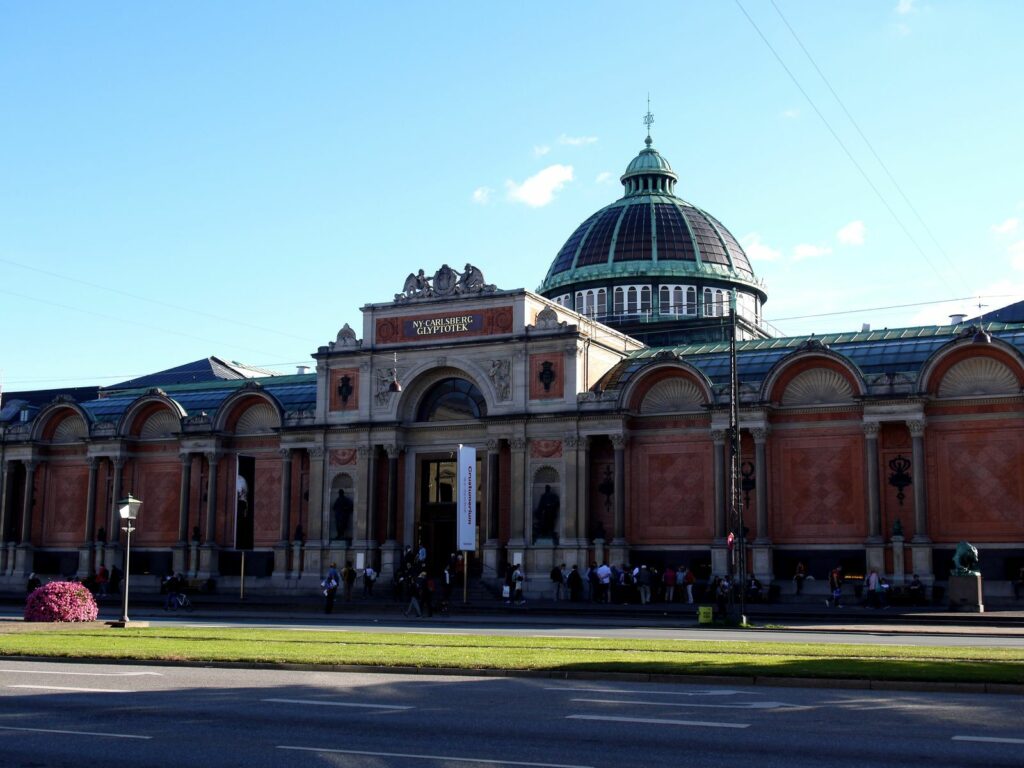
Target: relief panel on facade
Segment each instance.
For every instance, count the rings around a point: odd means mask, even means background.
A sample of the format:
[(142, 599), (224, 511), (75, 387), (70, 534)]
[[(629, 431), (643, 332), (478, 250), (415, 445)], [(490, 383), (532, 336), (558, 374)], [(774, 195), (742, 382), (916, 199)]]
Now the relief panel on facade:
[(139, 515), (136, 535), (140, 544), (164, 544), (177, 539), (181, 474), (181, 463), (176, 461), (172, 463), (152, 463), (140, 462), (136, 467), (136, 489), (131, 492), (143, 502)]
[(564, 365), (561, 353), (553, 351), (547, 354), (535, 354), (529, 356), (529, 396), (531, 400), (554, 399), (561, 399), (564, 394)]
[(866, 535), (866, 516), (863, 486), (864, 482), (863, 439), (860, 435), (832, 435), (782, 438), (776, 444), (772, 489), (774, 493), (771, 529), (776, 536), (809, 541), (832, 541), (845, 537), (861, 537)]
[(46, 475), (43, 524), (43, 544), (81, 544), (85, 537), (86, 496), (88, 484), (88, 470), (84, 465), (70, 466), (51, 463), (47, 468)]
[(281, 491), (281, 471), (282, 463), (277, 455), (273, 457), (257, 457), (255, 464), (254, 524), (254, 546), (270, 546), (277, 543), (280, 537)]
[(352, 368), (350, 369), (339, 369), (331, 370), (328, 382), (329, 394), (329, 407), (331, 411), (347, 411), (358, 410), (359, 400), (359, 369)]
[(980, 428), (976, 426), (958, 432), (955, 425), (937, 425), (926, 432), (929, 451), (934, 451), (938, 470), (936, 478), (938, 492), (930, 497), (930, 507), (937, 512), (932, 538), (950, 540), (968, 537), (978, 539), (1019, 538), (1024, 532), (1024, 431), (1018, 428)]
[(705, 538), (713, 535), (713, 485), (712, 456), (708, 445), (702, 441), (691, 443), (675, 443), (650, 445), (636, 444), (632, 478), (632, 523), (628, 532), (630, 540), (639, 543), (662, 542), (683, 543), (686, 539)]

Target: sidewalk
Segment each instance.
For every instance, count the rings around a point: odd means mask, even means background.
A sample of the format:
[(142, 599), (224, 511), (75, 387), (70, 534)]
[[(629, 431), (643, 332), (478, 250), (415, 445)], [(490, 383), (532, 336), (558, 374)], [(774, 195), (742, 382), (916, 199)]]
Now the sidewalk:
[[(986, 614), (953, 612), (944, 607), (896, 607), (878, 609), (856, 606), (837, 609), (826, 608), (817, 599), (746, 606), (747, 621), (756, 626), (826, 631), (943, 633), (1024, 636), (1024, 600), (1015, 605), (1012, 601), (986, 607)], [(655, 627), (698, 627), (697, 605), (676, 604), (616, 605), (535, 600), (518, 607), (507, 606), (500, 600), (474, 600), (464, 605), (458, 596), (452, 603), (449, 616), (433, 618), (455, 624), (466, 621), (508, 624), (513, 622), (588, 626), (605, 622)], [(195, 612), (180, 615), (206, 621), (222, 618), (328, 623), (347, 616), (364, 621), (401, 620), (405, 605), (388, 597), (355, 595), (350, 603), (339, 599), (332, 614), (324, 614), (321, 596), (283, 596), (247, 595), (243, 601), (237, 594), (192, 595)], [(140, 619), (179, 615), (163, 611), (164, 597), (158, 594), (130, 594), (129, 616)], [(99, 603), (102, 619), (120, 618), (121, 600), (112, 596)], [(20, 594), (0, 594), (0, 603), (8, 613), (17, 612), (25, 600)]]

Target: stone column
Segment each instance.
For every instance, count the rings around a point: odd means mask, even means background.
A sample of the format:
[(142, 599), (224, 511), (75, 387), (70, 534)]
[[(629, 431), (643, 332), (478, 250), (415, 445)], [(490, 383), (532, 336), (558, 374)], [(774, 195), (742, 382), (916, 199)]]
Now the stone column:
[(400, 450), (398, 445), (393, 444), (385, 446), (388, 459), (388, 469), (386, 509), (386, 539), (382, 548), (380, 574), (386, 578), (390, 579), (397, 569), (401, 554), (401, 547), (397, 540), (397, 516), (399, 500), (398, 493), (399, 454)]
[(609, 547), (609, 556), (612, 562), (625, 562), (628, 557), (628, 543), (626, 539), (626, 502), (628, 491), (626, 484), (625, 459), (626, 436), (619, 434), (614, 434), (610, 436), (614, 451), (614, 524), (613, 538)]
[(930, 585), (934, 582), (932, 548), (928, 528), (927, 493), (927, 477), (925, 457), (924, 436), (926, 423), (923, 419), (906, 422), (912, 437), (912, 471), (915, 518), (915, 530), (911, 542), (913, 568), (924, 583)]
[(86, 505), (84, 542), (79, 550), (79, 559), (78, 574), (79, 578), (84, 578), (95, 572), (94, 551), (96, 512), (97, 477), (99, 461), (98, 457), (88, 457), (88, 479)]
[(330, 530), (329, 525), (325, 528), (324, 484), (325, 480), (324, 464), (326, 453), (324, 447), (316, 446), (309, 449), (308, 504), (306, 543), (303, 554), (303, 573), (311, 581), (319, 582), (320, 574), (325, 571), (322, 561), (326, 538), (329, 538)]
[(219, 569), (219, 562), (217, 562), (218, 548), (216, 541), (217, 482), (217, 468), (222, 454), (215, 452), (207, 452), (205, 455), (208, 465), (205, 536), (200, 551), (199, 578), (212, 578), (218, 575)]
[(22, 515), (22, 524), (20, 534), (19, 545), (17, 549), (15, 571), (17, 575), (26, 577), (33, 571), (33, 561), (31, 537), (32, 525), (32, 510), (34, 502), (34, 487), (35, 473), (38, 463), (35, 459), (24, 462), (25, 470), (25, 487), (23, 496)]
[(901, 587), (906, 583), (905, 572), (904, 537), (900, 535), (893, 535), (891, 539), (891, 545), (893, 568), (891, 576), (893, 586)]
[(526, 451), (527, 441), (521, 437), (511, 438), (511, 521), (509, 548), (517, 548), (521, 549), (527, 545), (526, 532), (526, 510), (529, 500), (525, 497), (526, 491)]
[(272, 579), (279, 581), (287, 579), (291, 576), (288, 569), (288, 557), (291, 528), (291, 507), (292, 485), (293, 450), (289, 448), (281, 448), (278, 452), (281, 459), (281, 490), (279, 520), (279, 539), (274, 548), (274, 567)]
[(8, 528), (10, 517), (8, 506), (10, 495), (9, 487), (11, 478), (11, 474), (9, 470), (10, 462), (5, 460), (0, 465), (0, 576), (7, 576), (9, 564), (7, 552)]
[(881, 520), (878, 463), (878, 436), (881, 424), (867, 421), (863, 426), (865, 438), (865, 460), (867, 484), (867, 499), (868, 537), (865, 544), (866, 556), (866, 573), (876, 569), (879, 573), (884, 573), (884, 540), (881, 534)]
[(774, 578), (771, 539), (769, 528), (766, 454), (767, 428), (756, 428), (752, 430), (755, 446), (755, 484), (756, 506), (757, 536), (752, 546), (753, 560), (753, 574), (764, 584), (770, 584)]
[(500, 547), (499, 534), (500, 519), (499, 515), (500, 493), (499, 475), (500, 469), (500, 440), (490, 438), (487, 442), (486, 487), (486, 493), (483, 554), (483, 575), (485, 579), (492, 579), (497, 578), (498, 570), (498, 559)]
[[(592, 524), (590, 512), (590, 484), (591, 462), (590, 438), (582, 435), (579, 439), (577, 451), (577, 502), (576, 506), (577, 518), (577, 534), (584, 550), (588, 549), (591, 534)], [(585, 562), (587, 558), (585, 550), (581, 555), (581, 570), (588, 566), (590, 562)]]
[(191, 476), (192, 454), (185, 452), (179, 455), (181, 466), (181, 472), (179, 490), (178, 531), (177, 540), (172, 550), (172, 567), (175, 573), (188, 573), (187, 553), (188, 548), (191, 484)]
[(578, 480), (578, 452), (581, 439), (571, 435), (563, 440), (565, 476), (563, 486), (563, 499), (561, 512), (559, 516), (559, 543), (561, 548), (575, 550), (579, 543), (578, 516), (576, 511), (579, 503), (578, 494), (579, 485)]
[[(365, 451), (366, 459), (366, 515), (365, 530), (369, 549), (374, 550), (379, 549), (376, 528), (377, 510), (377, 485), (376, 480), (377, 458), (377, 451), (375, 446), (371, 446)], [(369, 563), (376, 568), (377, 563)]]
[(711, 430), (711, 435), (713, 450), (714, 492), (714, 539), (712, 543), (712, 571), (714, 576), (724, 576), (729, 572), (728, 553), (726, 542), (726, 511), (724, 495), (725, 491), (725, 464), (726, 434), (724, 430)]
[(123, 470), (125, 461), (122, 457), (114, 457), (109, 460), (113, 477), (111, 489), (111, 498), (107, 500), (109, 508), (107, 512), (109, 522), (107, 530), (107, 542), (104, 555), (104, 562), (110, 567), (116, 564), (119, 568), (123, 565), (121, 561), (120, 552), (121, 523), (117, 503), (121, 499)]

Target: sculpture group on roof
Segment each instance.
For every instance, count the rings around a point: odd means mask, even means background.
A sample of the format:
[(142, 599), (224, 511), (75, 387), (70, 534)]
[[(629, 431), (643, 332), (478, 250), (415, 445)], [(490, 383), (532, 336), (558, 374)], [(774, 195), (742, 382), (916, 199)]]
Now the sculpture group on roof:
[(395, 302), (405, 302), (416, 299), (439, 297), (449, 297), (479, 293), (491, 293), (497, 290), (495, 285), (486, 283), (482, 271), (468, 262), (461, 273), (445, 264), (432, 276), (427, 276), (422, 268), (416, 273), (410, 273), (405, 282), (402, 293), (395, 294)]

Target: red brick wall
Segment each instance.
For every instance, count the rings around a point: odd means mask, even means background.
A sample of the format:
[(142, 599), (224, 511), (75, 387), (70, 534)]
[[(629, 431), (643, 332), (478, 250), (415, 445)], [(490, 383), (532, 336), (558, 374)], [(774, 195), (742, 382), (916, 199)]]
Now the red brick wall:
[(627, 508), (627, 534), (631, 543), (642, 544), (669, 543), (691, 540), (707, 540), (714, 536), (714, 484), (712, 444), (708, 438), (696, 436), (692, 439), (664, 437), (634, 439), (629, 446), (628, 486), (630, 503)]

